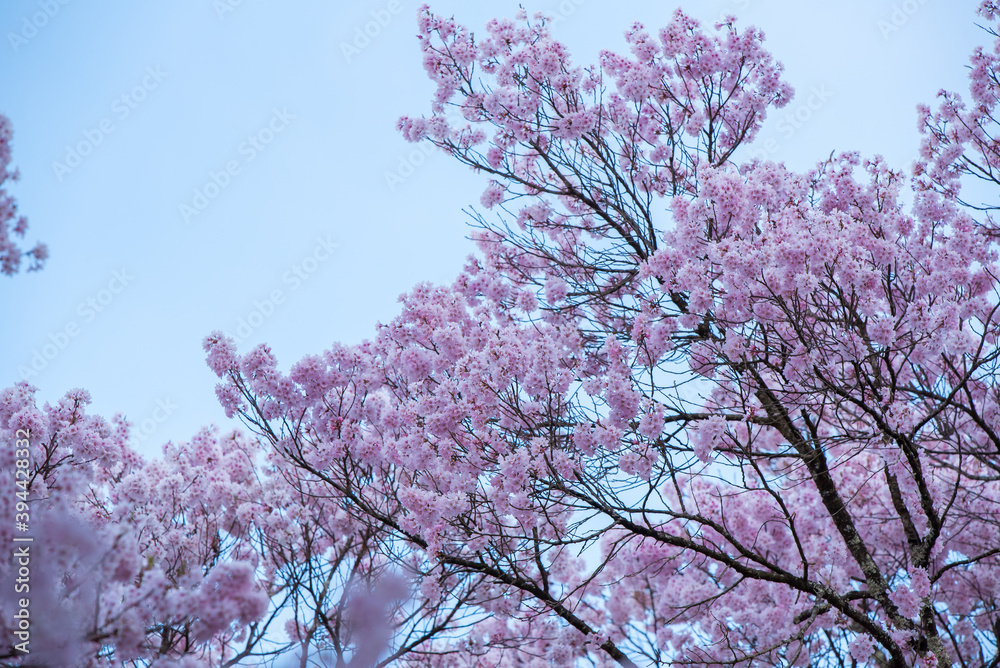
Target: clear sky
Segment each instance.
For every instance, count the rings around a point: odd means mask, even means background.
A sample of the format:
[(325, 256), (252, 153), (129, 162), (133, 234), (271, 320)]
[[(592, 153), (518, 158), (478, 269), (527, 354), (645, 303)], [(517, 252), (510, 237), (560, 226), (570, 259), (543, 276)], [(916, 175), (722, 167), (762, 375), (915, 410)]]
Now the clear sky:
[[(0, 5), (0, 109), (14, 124), (13, 156), (22, 178), (11, 190), (30, 223), (28, 242), (47, 241), (51, 256), (45, 271), (0, 280), (0, 388), (27, 377), (50, 402), (75, 386), (89, 389), (94, 409), (108, 417), (120, 411), (138, 425), (142, 449), (152, 453), (163, 441), (187, 439), (204, 423), (231, 428), (214, 398), (215, 377), (205, 365), (201, 339), (215, 328), (242, 337), (241, 350), (267, 341), (285, 369), (305, 354), (319, 353), (335, 341), (358, 342), (397, 312), (397, 297), (419, 281), (450, 282), (471, 250), (462, 207), (477, 203), (485, 180), (439, 154), (426, 155), (394, 132), (397, 117), (428, 112), (432, 88), (421, 67), (415, 20), (418, 3), (407, 0), (342, 2), (238, 0), (146, 2), (4, 0)], [(770, 118), (757, 144), (757, 153), (805, 170), (836, 149), (883, 155), (899, 169), (911, 166), (918, 142), (915, 104), (932, 101), (940, 88), (964, 90), (968, 55), (986, 36), (976, 25), (973, 0), (702, 0), (681, 5), (707, 23), (728, 12), (763, 29), (797, 96)], [(655, 29), (667, 23), (676, 4), (656, 1), (523, 0), (526, 9), (555, 15), (554, 35), (568, 44), (576, 64), (592, 64), (603, 47), (624, 52), (623, 31), (636, 19)], [(519, 2), (440, 0), (430, 6), (479, 31), (489, 17), (514, 15)]]

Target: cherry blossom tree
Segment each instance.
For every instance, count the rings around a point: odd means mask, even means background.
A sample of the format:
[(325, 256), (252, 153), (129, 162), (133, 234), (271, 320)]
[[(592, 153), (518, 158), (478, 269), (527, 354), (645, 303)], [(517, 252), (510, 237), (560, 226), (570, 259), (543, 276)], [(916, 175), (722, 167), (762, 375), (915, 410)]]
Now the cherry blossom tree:
[(28, 226), (26, 217), (18, 215), (16, 202), (3, 186), (9, 181), (17, 181), (19, 172), (10, 170), (11, 154), (12, 127), (8, 118), (0, 113), (0, 273), (9, 276), (16, 274), (20, 269), (25, 258), (30, 258), (31, 262), (27, 271), (39, 270), (48, 256), (46, 245), (40, 243), (28, 251), (23, 251), (17, 240), (24, 237)]
[[(970, 107), (953, 92), (919, 111), (923, 150), (912, 180), (880, 158), (844, 152), (801, 174), (769, 161), (740, 162), (771, 110), (793, 96), (757, 30), (738, 28), (734, 18), (706, 29), (680, 11), (655, 35), (636, 23), (626, 33), (630, 56), (605, 52), (592, 68), (575, 66), (542, 17), (493, 20), (479, 36), (423, 6), (418, 15), (425, 69), (437, 87), (429, 116), (400, 118), (399, 129), (408, 140), (428, 142), (489, 179), (473, 219), (478, 250), (451, 286), (418, 285), (402, 298), (401, 313), (361, 345), (335, 345), (282, 371), (267, 345), (240, 353), (231, 339), (214, 332), (203, 342), (223, 408), (251, 433), (205, 431), (147, 461), (130, 448), (128, 421), (87, 415), (83, 390), (40, 408), (26, 383), (0, 392), (0, 504), (9, 518), (26, 512), (38, 557), (31, 562), (33, 655), (18, 654), (17, 558), (0, 567), (0, 663), (70, 665), (601, 666), (1000, 666), (1000, 419), (997, 231), (989, 187), (1000, 164), (995, 143), (1000, 41), (973, 54)], [(979, 13), (996, 31), (997, 8), (984, 1)], [(11, 544), (18, 525), (0, 524), (0, 543)]]
[[(408, 651), (394, 634), (379, 660), (416, 665), (997, 666), (1000, 629), (1000, 395), (995, 381), (998, 350), (996, 226), (961, 193), (967, 174), (995, 182), (996, 48), (973, 55), (973, 109), (947, 93), (938, 112), (920, 111), (925, 140), (910, 203), (903, 196), (908, 179), (880, 158), (841, 153), (802, 175), (768, 161), (738, 162), (772, 107), (782, 107), (793, 94), (755, 29), (738, 29), (734, 19), (707, 30), (680, 11), (655, 35), (636, 23), (626, 33), (630, 56), (605, 52), (593, 68), (575, 66), (542, 17), (493, 20), (480, 36), (424, 7), (418, 17), (426, 71), (437, 86), (429, 116), (401, 118), (399, 128), (409, 141), (427, 141), (490, 179), (474, 217), (479, 252), (450, 287), (418, 286), (403, 298), (401, 314), (359, 346), (336, 346), (282, 371), (266, 345), (242, 355), (220, 334), (205, 340), (221, 403), (263, 439), (282, 475), (365, 530), (364, 554), (420, 583), (402, 610), (444, 602), (463, 621)], [(996, 8), (984, 1), (980, 13), (995, 26)]]
[(224, 665), (249, 653), (260, 641), (259, 623), (268, 607), (268, 583), (256, 576), (261, 556), (250, 539), (247, 507), (261, 502), (252, 442), (235, 434), (220, 438), (207, 429), (183, 446), (165, 446), (164, 457), (147, 463), (129, 447), (129, 424), (120, 417), (112, 422), (85, 413), (90, 395), (78, 389), (54, 405), (36, 406), (33, 388), (23, 383), (0, 393), (0, 422), (4, 447), (0, 464), (0, 505), (7, 520), (0, 528), (0, 540), (13, 547), (14, 558), (3, 562), (0, 571), (0, 661), (4, 665), (144, 665), (167, 666)]
[(91, 397), (83, 390), (72, 391), (55, 405), (37, 406), (34, 388), (24, 383), (0, 392), (0, 513), (10, 521), (0, 524), (0, 540), (13, 549), (0, 564), (0, 666), (188, 666), (279, 665), (291, 656), (297, 665), (371, 665), (395, 640), (389, 661), (412, 652), (440, 633), (457, 633), (465, 617), (464, 608), (440, 595), (413, 602), (409, 589), (420, 574), (415, 565), (400, 569), (387, 557), (392, 537), (354, 519), (326, 490), (269, 462), (258, 441), (235, 432), (220, 436), (210, 427), (181, 445), (165, 444), (161, 458), (143, 459), (130, 446), (130, 423), (119, 415), (111, 422), (85, 412)]

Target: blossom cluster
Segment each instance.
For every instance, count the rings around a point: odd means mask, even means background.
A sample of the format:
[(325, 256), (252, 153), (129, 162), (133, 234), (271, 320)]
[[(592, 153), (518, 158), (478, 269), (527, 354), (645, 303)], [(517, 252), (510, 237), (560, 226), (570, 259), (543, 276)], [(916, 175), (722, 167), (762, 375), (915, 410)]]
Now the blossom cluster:
[[(33, 514), (50, 550), (42, 600), (55, 663), (217, 664), (291, 652), (298, 661), (453, 666), (973, 666), (996, 664), (1000, 624), (1000, 386), (1000, 261), (992, 218), (967, 202), (967, 178), (1000, 170), (992, 114), (1000, 95), (999, 44), (973, 54), (971, 108), (949, 92), (937, 113), (922, 109), (923, 153), (911, 179), (879, 158), (841, 152), (802, 174), (768, 161), (736, 162), (772, 107), (786, 105), (792, 92), (755, 28), (739, 29), (730, 17), (710, 31), (680, 11), (655, 35), (636, 23), (625, 32), (630, 56), (603, 52), (597, 66), (575, 67), (542, 16), (492, 20), (481, 36), (423, 6), (417, 15), (425, 68), (436, 87), (429, 116), (400, 118), (399, 130), (411, 141), (426, 141), (488, 177), (481, 205), (497, 209), (497, 222), (476, 217), (477, 253), (450, 286), (417, 285), (401, 298), (400, 313), (362, 344), (333, 346), (284, 368), (267, 344), (241, 352), (232, 339), (213, 331), (203, 344), (222, 408), (250, 430), (221, 435), (210, 428), (148, 462), (129, 448), (128, 422), (87, 416), (82, 390), (40, 409), (23, 383), (0, 394), (2, 437), (30, 429)], [(1000, 14), (988, 0), (979, 12), (994, 25)], [(7, 613), (0, 615), (0, 639), (11, 638)]]
[(40, 270), (48, 256), (47, 246), (39, 242), (32, 250), (23, 251), (19, 240), (25, 236), (28, 227), (27, 218), (18, 214), (17, 205), (12, 196), (5, 189), (5, 183), (18, 180), (18, 171), (10, 169), (11, 155), (12, 125), (7, 117), (0, 115), (0, 273), (10, 276), (15, 274), (21, 269), (24, 258), (29, 258), (31, 263), (28, 267), (28, 271)]

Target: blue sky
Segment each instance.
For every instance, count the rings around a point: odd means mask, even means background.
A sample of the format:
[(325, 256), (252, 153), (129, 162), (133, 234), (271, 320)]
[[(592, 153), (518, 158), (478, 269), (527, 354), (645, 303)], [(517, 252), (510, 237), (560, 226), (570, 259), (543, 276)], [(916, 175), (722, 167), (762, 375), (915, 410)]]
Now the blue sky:
[[(442, 155), (424, 153), (393, 130), (398, 115), (427, 113), (432, 89), (421, 68), (415, 21), (418, 3), (400, 0), (349, 3), (245, 0), (116, 3), (48, 0), (7, 0), (0, 5), (0, 110), (14, 123), (14, 162), (22, 175), (11, 191), (30, 222), (29, 241), (45, 240), (52, 255), (44, 271), (0, 281), (0, 386), (8, 386), (27, 373), (43, 400), (55, 400), (70, 388), (85, 387), (94, 395), (93, 409), (107, 416), (120, 411), (139, 426), (140, 448), (151, 453), (167, 440), (186, 439), (205, 423), (231, 427), (214, 398), (215, 377), (204, 364), (200, 340), (215, 328), (240, 337), (242, 350), (267, 341), (285, 369), (303, 355), (320, 352), (335, 341), (358, 342), (397, 312), (397, 297), (419, 281), (450, 282), (471, 250), (462, 208), (477, 203), (485, 181)], [(975, 2), (939, 0), (808, 2), (705, 0), (682, 5), (693, 15), (711, 23), (728, 11), (761, 28), (797, 94), (790, 105), (772, 115), (753, 151), (802, 170), (838, 149), (883, 154), (894, 167), (909, 168), (918, 142), (915, 104), (932, 101), (939, 88), (964, 90), (968, 54), (986, 35), (975, 26)], [(577, 64), (592, 63), (602, 47), (624, 52), (622, 32), (635, 19), (654, 29), (667, 23), (675, 4), (649, 1), (539, 0), (524, 7), (556, 16), (555, 35), (567, 43)], [(465, 3), (446, 0), (431, 7), (477, 30), (492, 16), (514, 16), (518, 2)]]

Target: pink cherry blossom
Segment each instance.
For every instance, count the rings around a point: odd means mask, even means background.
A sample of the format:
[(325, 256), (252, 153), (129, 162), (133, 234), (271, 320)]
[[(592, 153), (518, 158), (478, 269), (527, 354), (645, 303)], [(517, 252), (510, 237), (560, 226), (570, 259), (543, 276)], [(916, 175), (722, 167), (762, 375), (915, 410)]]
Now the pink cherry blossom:
[(31, 250), (23, 250), (19, 241), (24, 238), (28, 227), (27, 219), (18, 213), (17, 205), (14, 199), (6, 190), (5, 185), (9, 181), (16, 182), (19, 177), (18, 171), (9, 169), (11, 161), (11, 144), (13, 133), (12, 124), (8, 118), (0, 113), (0, 273), (9, 276), (16, 274), (21, 269), (23, 260), (31, 260), (26, 271), (35, 271), (41, 269), (48, 256), (48, 250), (45, 244), (39, 243)]
[[(9, 515), (28, 504), (45, 557), (39, 575), (37, 630), (49, 665), (236, 665), (260, 659), (334, 665), (477, 666), (986, 666), (996, 664), (1000, 578), (1000, 390), (1000, 262), (995, 221), (962, 187), (1000, 168), (993, 113), (1000, 96), (1000, 40), (973, 53), (969, 100), (944, 92), (939, 110), (921, 109), (922, 156), (911, 175), (857, 151), (835, 153), (802, 174), (768, 160), (737, 164), (771, 108), (785, 105), (793, 93), (757, 30), (728, 17), (712, 30), (678, 10), (661, 30), (633, 23), (625, 31), (628, 56), (604, 51), (594, 66), (576, 65), (543, 16), (494, 19), (476, 33), (422, 6), (418, 13), (418, 40), (434, 90), (428, 117), (400, 119), (398, 128), (409, 141), (425, 141), (482, 175), (491, 219), (474, 214), (476, 252), (451, 285), (418, 284), (400, 299), (399, 313), (359, 345), (338, 344), (289, 365), (267, 344), (244, 350), (216, 331), (202, 342), (221, 404), (247, 431), (206, 428), (148, 460), (132, 450), (128, 420), (90, 415), (82, 389), (41, 407), (25, 383), (0, 391), (0, 507)], [(12, 568), (0, 571), (0, 652), (16, 666)], [(984, 1), (979, 12), (996, 38), (997, 7)], [(16, 529), (0, 522), (0, 539), (11, 543)]]

